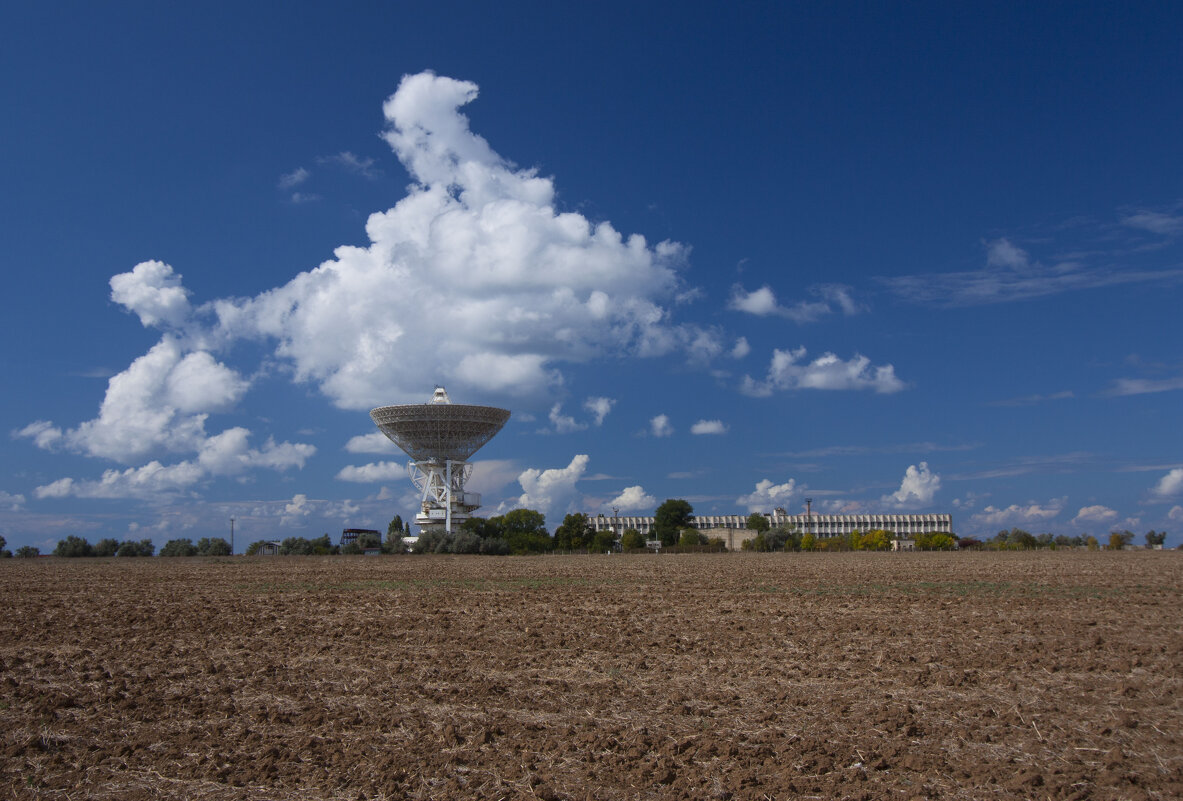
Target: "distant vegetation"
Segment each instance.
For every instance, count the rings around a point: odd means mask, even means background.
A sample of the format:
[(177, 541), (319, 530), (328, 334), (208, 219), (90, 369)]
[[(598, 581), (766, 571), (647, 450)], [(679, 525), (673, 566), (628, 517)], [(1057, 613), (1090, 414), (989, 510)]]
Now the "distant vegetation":
[[(519, 508), (500, 516), (468, 518), (451, 536), (440, 532), (423, 533), (409, 548), (404, 539), (411, 527), (397, 514), (387, 527), (387, 536), (381, 541), (377, 533), (361, 533), (356, 541), (342, 547), (333, 543), (328, 533), (316, 538), (289, 537), (275, 543), (280, 555), (314, 555), (359, 554), (378, 547), (385, 554), (426, 553), (517, 555), (551, 552), (607, 553), (617, 547), (613, 531), (597, 531), (588, 516), (579, 512), (566, 515), (551, 537), (542, 512)], [(1128, 530), (1110, 532), (1104, 544), (1092, 535), (1033, 534), (1020, 528), (1010, 528), (985, 541), (972, 538), (958, 538), (950, 532), (930, 532), (910, 537), (915, 550), (1020, 550), (1072, 548), (1119, 550), (1133, 544), (1136, 535)], [(891, 532), (879, 529), (823, 538), (789, 524), (772, 527), (768, 517), (754, 512), (745, 521), (748, 530), (757, 532), (741, 544), (744, 551), (769, 552), (800, 551), (891, 551), (895, 539)], [(656, 512), (652, 538), (662, 543), (663, 550), (710, 552), (727, 550), (723, 539), (709, 537), (692, 526), (693, 508), (685, 499), (667, 499)], [(84, 538), (72, 535), (58, 542), (52, 554), (61, 557), (153, 556), (155, 547), (150, 539), (121, 541), (109, 537), (92, 545)], [(230, 556), (232, 546), (222, 537), (200, 538), (196, 544), (189, 538), (170, 539), (159, 551), (162, 557)], [(623, 531), (618, 547), (625, 552), (645, 550), (646, 538), (633, 527)], [(1147, 547), (1163, 546), (1167, 533), (1151, 530), (1144, 535)], [(23, 546), (14, 555), (25, 559), (41, 555), (37, 547)], [(271, 542), (259, 540), (247, 547), (246, 555), (255, 555)], [(0, 558), (13, 556), (0, 535)]]

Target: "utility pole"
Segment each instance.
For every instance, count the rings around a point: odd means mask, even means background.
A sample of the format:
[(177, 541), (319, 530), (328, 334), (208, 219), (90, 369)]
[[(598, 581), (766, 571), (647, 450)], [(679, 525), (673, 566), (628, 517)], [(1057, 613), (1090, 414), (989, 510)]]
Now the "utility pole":
[(234, 531), (235, 517), (231, 516), (230, 518), (231, 528), (231, 556), (233, 556), (235, 552), (234, 535)]
[(807, 506), (807, 532), (812, 534), (813, 532), (811, 509), (812, 498), (807, 498), (805, 499)]

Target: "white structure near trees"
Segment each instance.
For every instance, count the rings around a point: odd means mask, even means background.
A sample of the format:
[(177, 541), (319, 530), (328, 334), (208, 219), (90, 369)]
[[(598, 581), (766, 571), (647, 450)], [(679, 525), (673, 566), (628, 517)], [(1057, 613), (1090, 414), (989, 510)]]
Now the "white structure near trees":
[(421, 507), (413, 522), (423, 530), (443, 530), (450, 533), (481, 505), (480, 494), (464, 491), (473, 468), (467, 459), (500, 431), (510, 416), (510, 411), (494, 407), (453, 404), (444, 388), (437, 386), (429, 403), (379, 407), (371, 411), (371, 418), (382, 432), (414, 460), (407, 467), (412, 481), (421, 494)]
[[(897, 539), (905, 539), (917, 534), (936, 532), (952, 532), (952, 515), (947, 513), (927, 514), (859, 514), (845, 515), (823, 514), (790, 514), (778, 507), (772, 513), (763, 513), (774, 528), (782, 525), (795, 526), (802, 534), (811, 533), (819, 539), (848, 535), (854, 531), (866, 532), (874, 530), (887, 530)], [(635, 529), (647, 538), (651, 533), (655, 518), (651, 516), (608, 516), (600, 514), (588, 517), (596, 531), (613, 531), (619, 536), (624, 530)], [(693, 525), (700, 530), (721, 529), (747, 529), (747, 515), (735, 514), (731, 515), (695, 515), (692, 519)]]

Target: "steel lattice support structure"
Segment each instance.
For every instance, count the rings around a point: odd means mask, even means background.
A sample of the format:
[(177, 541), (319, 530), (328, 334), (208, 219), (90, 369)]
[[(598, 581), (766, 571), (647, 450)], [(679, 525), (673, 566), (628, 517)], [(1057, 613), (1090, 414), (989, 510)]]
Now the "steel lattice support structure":
[(421, 508), (414, 521), (424, 530), (441, 529), (450, 533), (455, 525), (464, 522), (480, 505), (480, 494), (465, 492), (465, 485), (471, 475), (472, 467), (467, 460), (502, 428), (510, 416), (510, 411), (494, 407), (453, 404), (443, 388), (437, 387), (430, 403), (379, 407), (371, 411), (370, 416), (382, 432), (412, 458), (408, 471), (412, 481), (421, 494)]

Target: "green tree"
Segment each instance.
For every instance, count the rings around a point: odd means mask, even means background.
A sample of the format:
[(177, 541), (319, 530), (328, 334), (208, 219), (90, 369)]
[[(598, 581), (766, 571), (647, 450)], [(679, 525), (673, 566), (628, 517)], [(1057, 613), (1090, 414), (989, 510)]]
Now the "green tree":
[(470, 517), (461, 524), (460, 529), (464, 531), (469, 531), (475, 534), (482, 539), (487, 539), (496, 538), (503, 539), (504, 533), (500, 524), (501, 518), (488, 519), (477, 517)]
[(84, 557), (93, 556), (93, 548), (89, 542), (84, 538), (79, 537), (75, 535), (70, 535), (65, 539), (59, 541), (56, 545), (52, 555), (62, 557)]
[(251, 556), (258, 554), (263, 547), (269, 543), (265, 540), (259, 540), (250, 544), (247, 548), (245, 552), (246, 555)]
[(913, 537), (916, 548), (920, 550), (950, 550), (954, 549), (956, 545), (956, 541), (952, 534), (945, 532), (927, 532), (925, 533), (917, 534)]
[(219, 537), (213, 538), (201, 538), (197, 543), (196, 548), (198, 555), (205, 556), (227, 556), (231, 555), (231, 550), (230, 543), (223, 538)]
[(410, 531), (410, 524), (402, 520), (401, 515), (396, 514), (388, 525), (387, 532), (387, 539), (396, 538), (400, 539), (409, 535)]
[(678, 542), (679, 547), (695, 547), (705, 544), (706, 540), (696, 529), (689, 527), (681, 531)]
[(13, 556), (12, 552), (6, 549), (6, 539), (2, 536), (0, 536), (0, 558), (8, 558)]
[(106, 557), (115, 556), (122, 543), (114, 538), (103, 538), (94, 547), (91, 555), (99, 557)]
[(376, 533), (364, 532), (359, 534), (356, 540), (359, 549), (363, 550), (373, 548), (379, 548), (381, 544), (380, 536)]
[(339, 547), (333, 544), (328, 533), (325, 534), (310, 541), (311, 551), (312, 555), (331, 555), (339, 552)]
[(623, 551), (634, 550), (645, 548), (645, 542), (644, 538), (636, 528), (628, 528), (622, 534), (620, 542)]
[(879, 529), (874, 529), (861, 536), (859, 546), (861, 550), (882, 551), (891, 550), (893, 538), (891, 534), (885, 530)]
[(816, 538), (814, 534), (810, 532), (806, 532), (801, 538), (800, 546), (802, 551), (812, 551), (816, 549)]
[(769, 551), (767, 539), (764, 533), (759, 533), (742, 541), (741, 550), (745, 551), (762, 552)]
[(303, 537), (288, 537), (283, 540), (280, 545), (279, 550), (279, 555), (311, 555), (313, 552), (313, 547), (311, 541)]
[(404, 529), (400, 528), (393, 533), (389, 533), (381, 545), (382, 552), (386, 554), (405, 554), (409, 548), (404, 540)]
[(610, 530), (602, 530), (595, 532), (589, 547), (593, 551), (597, 553), (605, 553), (616, 549), (616, 539), (614, 533)]
[(515, 509), (500, 517), (491, 518), (490, 522), (498, 525), (502, 532), (502, 538), (507, 542), (512, 554), (543, 553), (552, 547), (552, 540), (545, 526), (545, 518), (542, 513), (528, 509)]
[(1117, 531), (1111, 532), (1107, 548), (1111, 550), (1120, 550), (1124, 547), (1131, 544), (1135, 535), (1130, 531), (1127, 530), (1119, 532)]
[(746, 520), (746, 527), (760, 534), (770, 530), (771, 524), (767, 517), (759, 513), (751, 513)]
[(771, 529), (764, 535), (768, 551), (795, 551), (800, 549), (801, 541), (801, 535), (795, 525), (782, 524)]
[(1015, 548), (1028, 550), (1037, 548), (1039, 543), (1035, 536), (1025, 530), (1018, 528), (1012, 528), (1008, 534), (1007, 539), (1007, 543)]
[(554, 538), (554, 547), (559, 550), (573, 551), (588, 548), (594, 538), (595, 530), (588, 516), (582, 513), (566, 514), (563, 521), (555, 531)]
[(197, 555), (198, 550), (189, 538), (170, 540), (160, 549), (160, 557), (191, 557)]
[(38, 557), (40, 554), (39, 548), (32, 546), (21, 546), (16, 550), (15, 555), (18, 558), (31, 558)]
[(1156, 533), (1152, 528), (1145, 536), (1147, 547), (1163, 546), (1167, 534), (1165, 531)]
[(670, 546), (678, 541), (681, 530), (692, 526), (693, 514), (693, 509), (690, 503), (681, 499), (667, 499), (656, 509), (653, 531), (655, 538), (660, 540), (663, 546)]
[(118, 557), (149, 557), (153, 555), (155, 551), (155, 547), (150, 539), (143, 539), (139, 541), (134, 541), (128, 540), (121, 543), (115, 555)]

